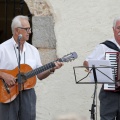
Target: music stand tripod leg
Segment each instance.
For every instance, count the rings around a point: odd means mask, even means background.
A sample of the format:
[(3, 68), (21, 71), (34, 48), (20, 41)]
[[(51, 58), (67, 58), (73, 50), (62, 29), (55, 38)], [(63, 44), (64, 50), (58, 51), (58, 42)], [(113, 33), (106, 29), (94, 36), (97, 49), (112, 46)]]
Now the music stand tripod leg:
[[(89, 110), (91, 113), (91, 120), (95, 120), (95, 117), (96, 119), (97, 120), (97, 106), (95, 104), (95, 97), (97, 99), (97, 91), (96, 93), (97, 89), (97, 80), (96, 69), (94, 65), (92, 67), (94, 77), (95, 85), (93, 97), (93, 102), (91, 108), (91, 110)], [(96, 118), (95, 116), (95, 106), (96, 107)], [(98, 100), (96, 100), (96, 101), (97, 101)]]

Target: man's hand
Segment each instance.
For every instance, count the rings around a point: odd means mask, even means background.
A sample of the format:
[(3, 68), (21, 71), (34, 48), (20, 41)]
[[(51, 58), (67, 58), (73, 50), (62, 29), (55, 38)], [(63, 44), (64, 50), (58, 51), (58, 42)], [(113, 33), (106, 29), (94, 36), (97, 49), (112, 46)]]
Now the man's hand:
[(0, 75), (3, 80), (10, 86), (13, 86), (15, 84), (16, 80), (17, 79), (13, 76), (7, 73), (3, 72), (1, 72)]
[(63, 65), (63, 63), (61, 62), (56, 61), (55, 63), (56, 67), (55, 65), (54, 69), (58, 69), (62, 67)]

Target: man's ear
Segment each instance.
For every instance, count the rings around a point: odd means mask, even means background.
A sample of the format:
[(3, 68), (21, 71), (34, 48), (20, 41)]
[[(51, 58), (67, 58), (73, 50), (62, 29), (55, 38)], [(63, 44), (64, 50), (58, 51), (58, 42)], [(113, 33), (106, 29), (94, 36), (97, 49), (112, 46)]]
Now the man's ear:
[(114, 32), (115, 28), (115, 27), (112, 27)]
[(113, 32), (115, 28), (113, 27), (112, 26), (113, 30)]
[(112, 27), (113, 29), (114, 31), (114, 27)]
[(19, 30), (20, 29), (16, 28), (15, 27), (14, 32), (16, 35), (19, 35)]

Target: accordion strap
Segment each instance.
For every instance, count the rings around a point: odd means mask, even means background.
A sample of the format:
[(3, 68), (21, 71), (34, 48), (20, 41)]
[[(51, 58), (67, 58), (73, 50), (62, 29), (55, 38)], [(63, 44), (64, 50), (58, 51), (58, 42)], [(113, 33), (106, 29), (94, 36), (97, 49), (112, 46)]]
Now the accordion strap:
[(99, 43), (102, 44), (103, 44), (110, 48), (119, 52), (120, 52), (120, 50), (115, 43), (112, 42), (108, 40), (104, 41), (106, 42)]

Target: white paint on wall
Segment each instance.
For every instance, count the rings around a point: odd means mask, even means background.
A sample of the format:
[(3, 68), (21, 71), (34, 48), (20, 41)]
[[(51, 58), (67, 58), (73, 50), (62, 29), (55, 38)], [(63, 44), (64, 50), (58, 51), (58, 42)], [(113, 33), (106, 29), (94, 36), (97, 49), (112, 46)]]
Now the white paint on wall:
[[(52, 9), (55, 21), (55, 33), (57, 41), (57, 53), (58, 57), (62, 57), (64, 55), (73, 51), (75, 51), (78, 53), (78, 57), (79, 58), (74, 61), (67, 63), (65, 63), (63, 67), (45, 80), (41, 81), (38, 82), (36, 86), (36, 90), (38, 98), (37, 101), (37, 120), (53, 120), (54, 117), (61, 114), (74, 113), (78, 114), (81, 118), (84, 117), (88, 120), (90, 119), (90, 114), (89, 109), (91, 109), (92, 101), (93, 99), (90, 97), (93, 95), (94, 89), (94, 85), (80, 84), (76, 84), (75, 81), (73, 69), (74, 66), (81, 66), (83, 62), (87, 55), (91, 53), (95, 46), (101, 42), (112, 37), (113, 36), (112, 29), (112, 24), (114, 17), (119, 16), (120, 16), (120, 9), (119, 4), (120, 6), (120, 1), (118, 0), (62, 0), (47, 0), (48, 3)], [(86, 74), (83, 69), (79, 74), (79, 78), (84, 75)], [(99, 100), (97, 100), (98, 106), (97, 104), (98, 112), (97, 110), (98, 117), (99, 119)], [(99, 86), (97, 90), (99, 94), (99, 89), (101, 85), (97, 85)]]

